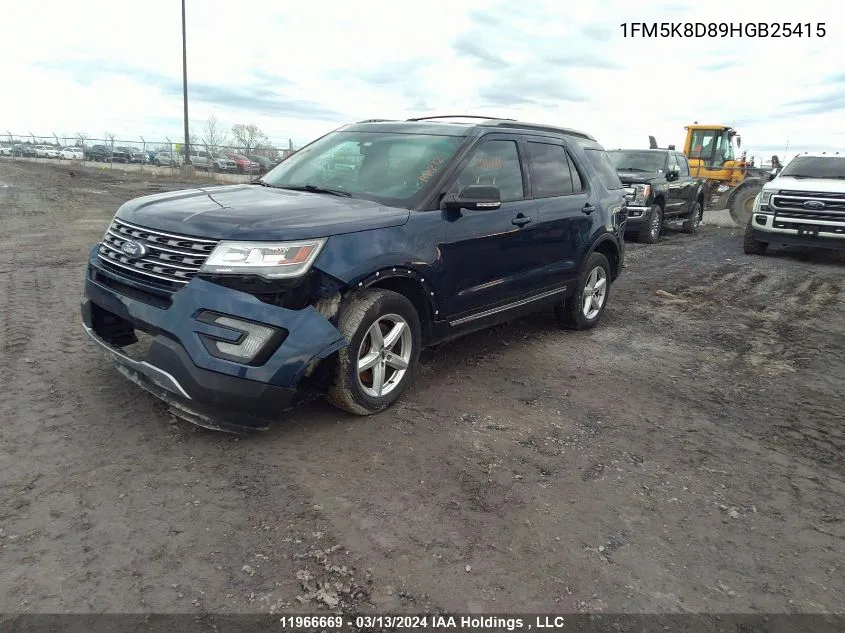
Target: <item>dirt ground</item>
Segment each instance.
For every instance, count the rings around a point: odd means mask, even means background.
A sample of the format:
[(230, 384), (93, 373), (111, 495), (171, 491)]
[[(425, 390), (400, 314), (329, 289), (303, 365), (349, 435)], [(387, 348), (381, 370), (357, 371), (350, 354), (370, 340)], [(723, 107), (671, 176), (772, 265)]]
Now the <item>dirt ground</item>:
[(116, 373), (83, 334), (79, 310), (86, 257), (119, 204), (134, 196), (186, 186), (159, 176), (3, 160), (0, 169), (0, 612), (317, 612), (331, 607), (399, 612), (442, 610), (454, 612), (842, 612), (845, 592), (845, 439), (842, 409), (845, 398), (845, 255), (781, 249), (764, 258), (743, 255), (740, 231), (707, 227), (697, 237), (670, 231), (655, 246), (628, 245), (628, 266), (614, 287), (602, 325), (584, 334), (561, 330), (545, 312), (424, 352), (421, 376), (397, 407), (370, 418), (350, 417), (320, 402), (289, 413), (271, 431), (244, 439), (175, 422), (164, 406)]

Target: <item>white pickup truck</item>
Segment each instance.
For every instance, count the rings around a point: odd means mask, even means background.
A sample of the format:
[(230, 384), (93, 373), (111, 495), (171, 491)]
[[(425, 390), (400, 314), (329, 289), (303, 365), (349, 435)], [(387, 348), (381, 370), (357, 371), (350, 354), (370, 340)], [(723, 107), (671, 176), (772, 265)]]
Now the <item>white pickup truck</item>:
[(769, 244), (787, 244), (845, 250), (845, 157), (838, 153), (807, 153), (796, 156), (773, 179), (766, 183), (755, 201), (752, 214), (745, 231), (744, 240), (744, 253), (759, 255), (765, 254)]

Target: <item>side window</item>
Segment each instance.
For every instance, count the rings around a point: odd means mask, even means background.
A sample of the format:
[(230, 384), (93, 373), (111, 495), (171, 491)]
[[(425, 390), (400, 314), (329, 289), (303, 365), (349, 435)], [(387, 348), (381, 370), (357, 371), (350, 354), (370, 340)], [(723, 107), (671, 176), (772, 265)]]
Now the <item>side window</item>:
[[(572, 169), (565, 148), (559, 145), (535, 142), (528, 142), (533, 192), (535, 198), (555, 197), (572, 194), (574, 190), (573, 185)], [(578, 183), (580, 187), (580, 178)]]
[(621, 189), (624, 187), (621, 182), (610, 158), (604, 150), (590, 149), (585, 147), (584, 152), (590, 162), (598, 174), (601, 181), (608, 190)]
[(671, 172), (679, 170), (680, 168), (678, 164), (677, 158), (675, 154), (669, 154), (667, 165), (667, 171)]
[(685, 156), (681, 155), (677, 155), (677, 159), (679, 167), (681, 177), (689, 177), (690, 175), (689, 167), (688, 162)]
[(499, 188), (503, 202), (519, 200), (524, 198), (522, 171), (516, 141), (496, 140), (494, 141), (485, 141), (476, 149), (467, 165), (460, 174), (458, 179), (459, 191), (469, 185), (480, 184), (492, 185)]

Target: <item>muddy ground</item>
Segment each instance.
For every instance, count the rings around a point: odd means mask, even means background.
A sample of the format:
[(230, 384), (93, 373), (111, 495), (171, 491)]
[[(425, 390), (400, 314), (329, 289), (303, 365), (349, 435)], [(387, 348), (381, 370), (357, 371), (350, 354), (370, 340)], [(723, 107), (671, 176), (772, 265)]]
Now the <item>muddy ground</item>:
[(693, 237), (669, 230), (656, 246), (628, 245), (628, 266), (612, 290), (610, 306), (600, 327), (582, 334), (558, 329), (546, 312), (423, 353), (422, 376), (397, 407), (370, 418), (350, 417), (320, 402), (294, 411), (268, 432), (246, 439), (199, 429), (173, 419), (159, 402), (120, 376), (81, 331), (79, 308), (86, 257), (119, 204), (133, 196), (185, 186), (163, 177), (43, 164), (3, 160), (0, 168), (0, 612), (304, 612), (344, 606), (359, 610), (485, 612), (839, 612), (845, 595), (845, 486), (843, 401), (845, 397), (845, 256), (781, 248), (767, 257), (744, 256), (739, 231), (709, 227)]

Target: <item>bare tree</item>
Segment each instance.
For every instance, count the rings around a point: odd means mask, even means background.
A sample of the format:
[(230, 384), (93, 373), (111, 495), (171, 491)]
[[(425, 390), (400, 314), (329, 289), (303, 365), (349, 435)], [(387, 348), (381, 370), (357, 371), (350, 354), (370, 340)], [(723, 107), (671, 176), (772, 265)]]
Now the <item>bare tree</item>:
[(226, 134), (220, 127), (217, 118), (212, 114), (207, 121), (203, 133), (202, 141), (206, 147), (208, 151), (216, 156), (221, 147), (225, 146), (227, 142)]
[(115, 135), (107, 131), (104, 134), (104, 142), (108, 143), (109, 149), (109, 163), (113, 162), (114, 146)]
[(248, 155), (262, 142), (268, 141), (268, 137), (254, 124), (235, 124), (232, 128), (232, 133), (239, 145), (244, 149), (244, 153)]
[(80, 144), (83, 149), (86, 147), (86, 143), (89, 137), (90, 136), (86, 133), (82, 132), (77, 132), (76, 135), (77, 142)]

